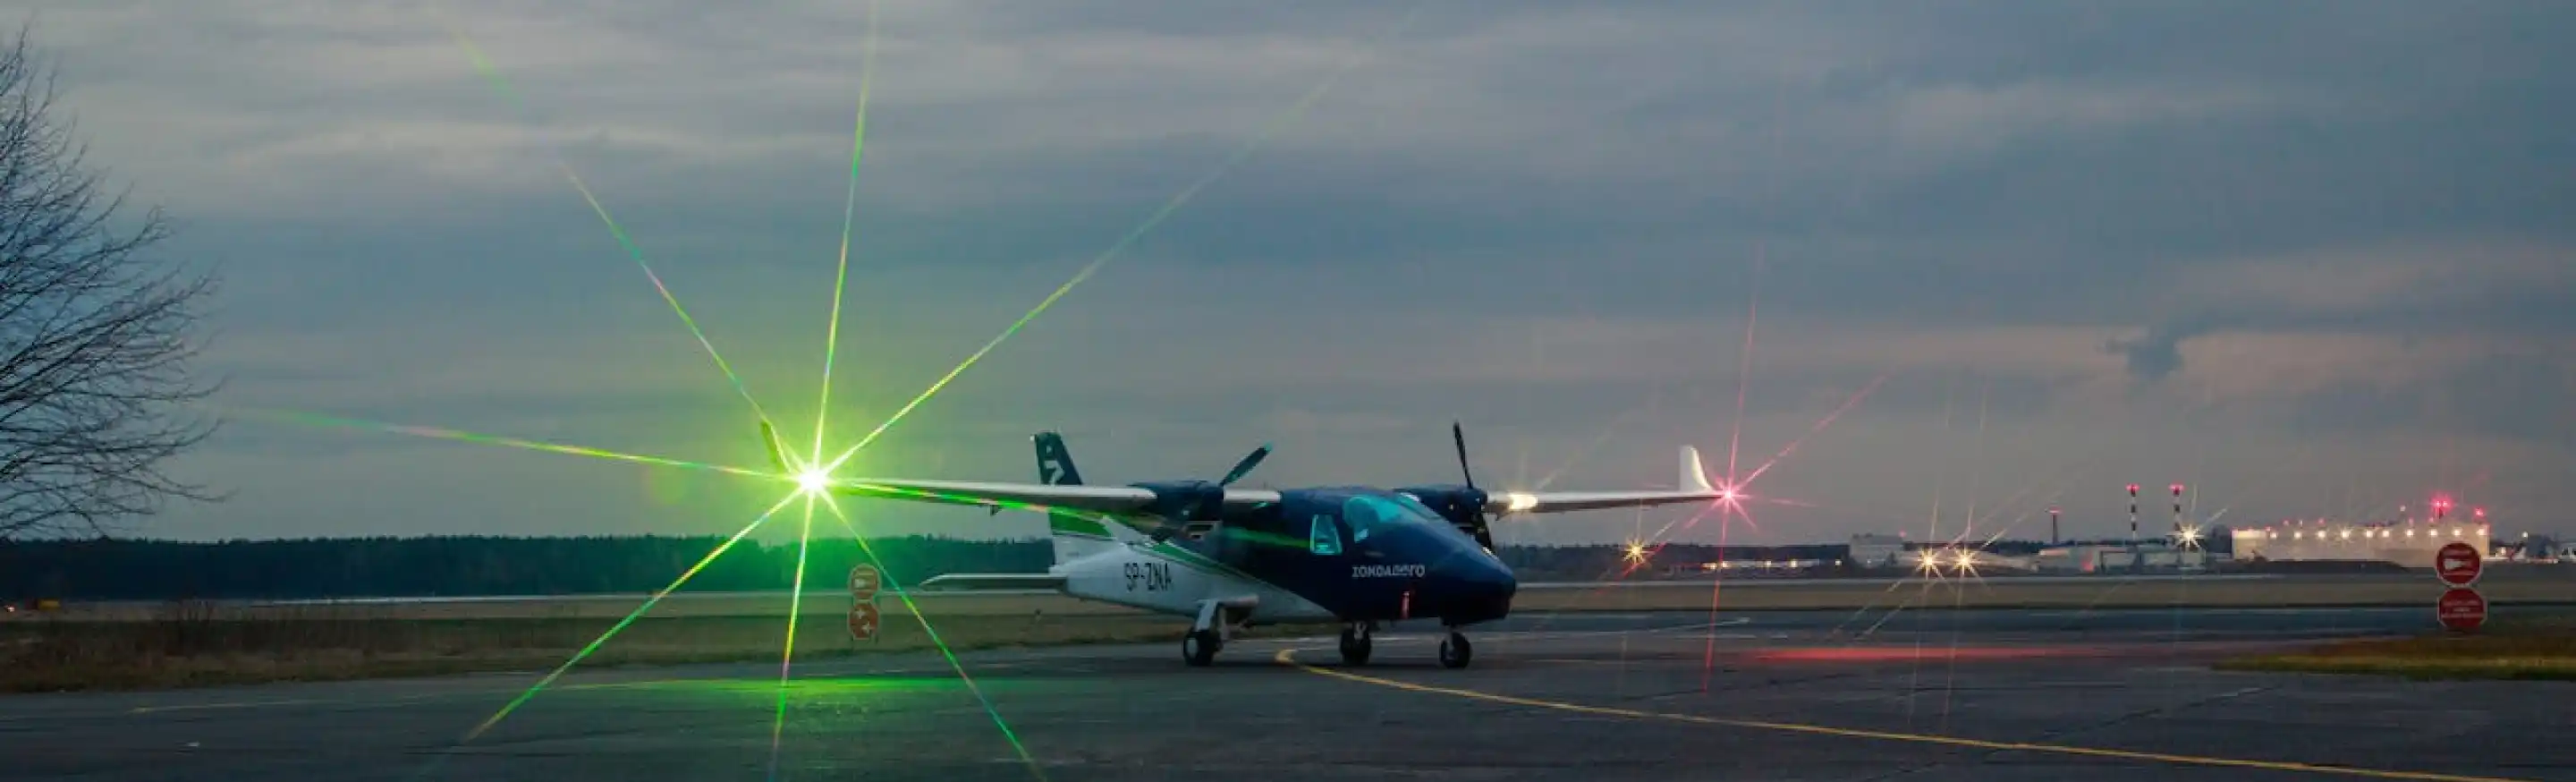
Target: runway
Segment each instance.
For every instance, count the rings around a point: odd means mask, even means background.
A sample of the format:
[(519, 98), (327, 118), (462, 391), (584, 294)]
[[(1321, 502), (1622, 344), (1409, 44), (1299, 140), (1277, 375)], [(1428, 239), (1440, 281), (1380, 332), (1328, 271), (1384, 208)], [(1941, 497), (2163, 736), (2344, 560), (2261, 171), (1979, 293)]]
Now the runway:
[(1236, 641), (1209, 670), (1182, 667), (1175, 645), (1085, 647), (961, 654), (971, 688), (937, 655), (885, 655), (798, 666), (771, 770), (777, 665), (718, 665), (568, 675), (461, 749), (456, 741), (528, 687), (533, 674), (126, 694), (17, 696), (0, 699), (0, 741), (13, 779), (234, 780), (1176, 779), (1985, 780), (2576, 779), (2576, 753), (2557, 737), (2576, 710), (2567, 688), (2513, 683), (2425, 683), (2208, 671), (2215, 656), (2306, 639), (2416, 632), (2431, 622), (2428, 609), (2165, 609), (1916, 612), (1689, 612), (1521, 616), (1475, 633), (1476, 663), (1468, 670), (1440, 670), (1431, 659), (1436, 633), (1389, 632), (1368, 667), (1340, 668), (1330, 638)]

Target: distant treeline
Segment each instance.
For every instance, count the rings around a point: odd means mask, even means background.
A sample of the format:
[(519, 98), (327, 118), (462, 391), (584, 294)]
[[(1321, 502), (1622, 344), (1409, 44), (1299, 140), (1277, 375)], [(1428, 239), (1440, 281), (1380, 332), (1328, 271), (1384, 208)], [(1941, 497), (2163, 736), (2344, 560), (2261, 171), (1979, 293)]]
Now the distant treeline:
[[(723, 537), (626, 536), (541, 538), (459, 536), (194, 542), (144, 540), (0, 541), (0, 600), (40, 597), (140, 600), (540, 595), (650, 592), (661, 588), (725, 542)], [(977, 540), (914, 536), (871, 540), (890, 577), (905, 585), (945, 573), (1043, 572), (1052, 562), (1051, 545), (1043, 539)], [(798, 547), (744, 540), (692, 577), (686, 591), (747, 591), (785, 589), (794, 579)], [(1498, 553), (1526, 579), (1589, 579), (1625, 570), (1623, 546), (1506, 546)], [(807, 587), (836, 590), (852, 566), (864, 560), (856, 545), (838, 540), (818, 541), (807, 551)], [(1725, 560), (1837, 560), (1847, 556), (1847, 545), (1726, 547)], [(1675, 544), (1657, 548), (1650, 561), (1658, 567), (1718, 560), (1714, 546)], [(2024, 553), (2039, 546), (2017, 542), (1989, 546), (2001, 552)]]
[[(28, 541), (0, 543), (0, 596), (38, 596), (83, 599), (266, 599), (577, 594), (651, 592), (662, 588), (725, 542), (725, 538), (648, 536), (535, 538), (458, 536), (194, 542), (139, 540)], [(914, 536), (870, 541), (890, 576), (905, 584), (946, 572), (1043, 572), (1051, 561), (1050, 544), (1042, 539), (993, 541)], [(740, 591), (784, 589), (793, 581), (799, 547), (742, 540), (690, 578), (685, 591)], [(836, 591), (853, 565), (864, 560), (857, 546), (847, 539), (817, 540), (807, 551), (806, 584)]]

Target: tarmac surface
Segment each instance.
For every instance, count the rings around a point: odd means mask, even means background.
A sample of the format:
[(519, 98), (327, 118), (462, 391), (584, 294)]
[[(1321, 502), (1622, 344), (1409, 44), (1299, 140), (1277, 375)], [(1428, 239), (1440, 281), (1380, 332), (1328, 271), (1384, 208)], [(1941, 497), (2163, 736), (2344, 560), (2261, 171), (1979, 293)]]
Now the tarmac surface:
[(940, 655), (888, 654), (798, 666), (781, 714), (777, 665), (721, 665), (568, 674), (482, 733), (474, 731), (537, 680), (535, 673), (137, 693), (0, 697), (0, 777), (12, 780), (713, 780), (717, 779), (1136, 780), (1274, 779), (1885, 780), (2576, 779), (2576, 750), (2562, 736), (2576, 716), (2576, 687), (2525, 683), (2413, 683), (2383, 679), (2214, 672), (2205, 663), (2220, 656), (2317, 638), (2415, 633), (2431, 625), (2429, 608), (2063, 610), (1601, 613), (1524, 616), (1474, 632), (1475, 665), (1447, 671), (1433, 662), (1437, 632), (1384, 631), (1369, 666), (1341, 668), (1331, 638), (1236, 641), (1211, 669), (1184, 668), (1172, 645), (1084, 647), (962, 654), (970, 688)]

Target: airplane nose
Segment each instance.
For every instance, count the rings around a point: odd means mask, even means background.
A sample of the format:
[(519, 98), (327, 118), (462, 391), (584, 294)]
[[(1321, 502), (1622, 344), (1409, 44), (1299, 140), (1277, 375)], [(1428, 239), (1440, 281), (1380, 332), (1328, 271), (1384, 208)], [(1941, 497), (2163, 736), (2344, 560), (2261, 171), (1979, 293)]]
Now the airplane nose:
[(1509, 607), (1517, 588), (1517, 581), (1513, 573), (1501, 563), (1489, 557), (1478, 557), (1445, 563), (1438, 574), (1445, 596), (1444, 618), (1453, 623), (1464, 624), (1498, 619), (1508, 614)]

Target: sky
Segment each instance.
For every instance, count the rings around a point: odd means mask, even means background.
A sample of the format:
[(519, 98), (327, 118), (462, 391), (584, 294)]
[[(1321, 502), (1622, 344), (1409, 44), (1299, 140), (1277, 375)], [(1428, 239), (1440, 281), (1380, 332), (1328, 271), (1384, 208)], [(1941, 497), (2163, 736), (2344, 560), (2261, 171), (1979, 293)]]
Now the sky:
[[(729, 534), (777, 498), (780, 487), (737, 477), (277, 418), (275, 410), (455, 429), (757, 469), (762, 412), (805, 449), (821, 408), (834, 449), (855, 442), (1053, 293), (1064, 295), (890, 427), (845, 474), (1034, 481), (1028, 434), (1060, 429), (1092, 482), (1216, 476), (1257, 444), (1276, 448), (1251, 485), (1455, 481), (1448, 425), (1463, 421), (1477, 481), (1517, 489), (1669, 486), (1678, 445), (1697, 445), (1719, 480), (1751, 476), (1751, 522), (1690, 524), (1669, 539), (1758, 543), (1838, 541), (1855, 532), (2042, 537), (2054, 503), (2070, 536), (2125, 535), (2128, 482), (2148, 485), (2142, 528), (2164, 529), (2166, 484), (2189, 484), (2194, 516), (2228, 522), (2387, 515), (2440, 491), (2491, 510), (2502, 532), (2576, 525), (2576, 143), (2576, 55), (2544, 31), (2576, 27), (2576, 6), (2555, 2), (1651, 2), (886, 1), (827, 3), (243, 0), (36, 0), (31, 15), (95, 164), (179, 221), (160, 256), (221, 271), (203, 368), (224, 378), (225, 429), (172, 470), (230, 495), (126, 524), (128, 533), (183, 538), (446, 534)], [(1039, 535), (1029, 515), (863, 501), (849, 509), (872, 534)], [(1503, 542), (1614, 542), (1692, 514), (1665, 509), (1506, 520)], [(852, 219), (829, 405), (820, 386), (846, 207)], [(738, 390), (638, 265), (640, 256), (740, 378)], [(864, 94), (865, 138), (852, 198), (852, 137)]]

